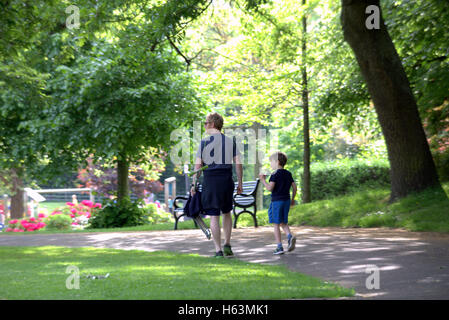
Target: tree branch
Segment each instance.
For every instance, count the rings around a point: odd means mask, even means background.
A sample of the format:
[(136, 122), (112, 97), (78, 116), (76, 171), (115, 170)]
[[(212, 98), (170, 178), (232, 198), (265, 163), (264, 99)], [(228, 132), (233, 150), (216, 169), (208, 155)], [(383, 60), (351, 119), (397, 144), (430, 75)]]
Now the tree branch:
[(188, 59), (180, 50), (171, 39), (167, 34), (167, 38), (170, 44), (181, 57), (185, 60), (187, 65), (190, 66), (191, 62), (192, 59)]
[(449, 57), (445, 56), (441, 56), (431, 59), (428, 60), (424, 59), (420, 60), (415, 63), (412, 67), (413, 69), (417, 67), (419, 67), (425, 62), (429, 63), (437, 61), (443, 61), (447, 59)]

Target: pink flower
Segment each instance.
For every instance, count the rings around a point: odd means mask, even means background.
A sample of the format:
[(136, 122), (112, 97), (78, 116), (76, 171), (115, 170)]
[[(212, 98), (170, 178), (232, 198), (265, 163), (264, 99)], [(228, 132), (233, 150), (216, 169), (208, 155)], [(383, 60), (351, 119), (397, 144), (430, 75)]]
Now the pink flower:
[(75, 206), (75, 204), (71, 202), (66, 202), (66, 205), (71, 206)]
[(73, 221), (72, 225), (78, 225), (78, 223), (74, 222)]
[(53, 211), (51, 215), (53, 215), (51, 216), (61, 214), (61, 212), (59, 211), (55, 211), (54, 212)]
[(77, 214), (75, 213), (79, 212), (75, 209), (73, 208), (69, 211), (72, 212), (73, 214)]
[(8, 228), (7, 227), (6, 232), (11, 232), (14, 230), (12, 228)]
[(22, 224), (22, 225), (26, 223), (28, 223), (28, 222), (25, 218), (23, 221), (22, 219), (20, 223)]
[(17, 233), (18, 232), (24, 232), (24, 230), (22, 229), (18, 229)]
[(39, 224), (38, 222), (38, 227), (39, 229), (44, 227), (47, 225), (44, 223), (40, 222)]
[(44, 218), (47, 216), (43, 213), (41, 213), (37, 216), (40, 218)]
[(91, 217), (91, 214), (89, 213), (87, 213), (86, 217), (89, 218)]
[(17, 220), (12, 220), (8, 223), (13, 224), (15, 224), (19, 221)]
[(101, 209), (102, 205), (103, 204), (97, 203), (94, 205), (94, 208), (98, 208), (97, 207)]
[(13, 232), (19, 232), (20, 229), (15, 228), (14, 230), (13, 228)]
[(37, 220), (33, 217), (32, 217), (28, 220), (31, 222), (35, 222)]
[(75, 217), (75, 214), (71, 213), (73, 214), (70, 214), (70, 217), (73, 218)]
[(86, 206), (90, 208), (93, 207), (93, 202), (89, 200), (83, 200), (81, 203)]

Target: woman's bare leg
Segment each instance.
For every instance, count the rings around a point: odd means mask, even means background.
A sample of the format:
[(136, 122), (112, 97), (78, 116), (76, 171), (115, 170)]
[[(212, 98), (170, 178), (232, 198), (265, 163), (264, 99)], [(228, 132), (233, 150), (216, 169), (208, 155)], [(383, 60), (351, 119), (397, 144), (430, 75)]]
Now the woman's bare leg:
[(223, 216), (223, 227), (225, 242), (226, 245), (230, 245), (232, 229), (232, 217), (230, 212), (228, 213), (224, 213)]
[(221, 243), (221, 239), (220, 220), (220, 216), (210, 216), (210, 222), (211, 230), (215, 247), (216, 252), (218, 252), (222, 250)]

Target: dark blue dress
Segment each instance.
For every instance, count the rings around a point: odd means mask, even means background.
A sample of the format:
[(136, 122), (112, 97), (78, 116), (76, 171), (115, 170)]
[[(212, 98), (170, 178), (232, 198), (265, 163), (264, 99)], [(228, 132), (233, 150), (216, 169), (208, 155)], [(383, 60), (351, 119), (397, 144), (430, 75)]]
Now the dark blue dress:
[(203, 171), (203, 176), (201, 202), (206, 215), (220, 215), (220, 211), (224, 213), (232, 211), (233, 203), (234, 181), (232, 175), (232, 168), (233, 158), (241, 153), (237, 149), (235, 139), (231, 139), (220, 132), (210, 136), (202, 140), (196, 156), (202, 159), (203, 163), (210, 167)]

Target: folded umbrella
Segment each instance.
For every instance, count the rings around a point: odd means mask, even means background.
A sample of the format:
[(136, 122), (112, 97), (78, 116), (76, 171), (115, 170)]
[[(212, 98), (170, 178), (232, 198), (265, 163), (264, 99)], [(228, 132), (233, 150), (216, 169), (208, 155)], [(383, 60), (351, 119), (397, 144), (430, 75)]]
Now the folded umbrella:
[(185, 205), (184, 209), (184, 213), (189, 217), (193, 219), (206, 236), (209, 241), (211, 237), (211, 233), (207, 226), (204, 222), (200, 214), (202, 212), (201, 199), (201, 192), (198, 191), (197, 190), (193, 196), (189, 193), (189, 197)]

